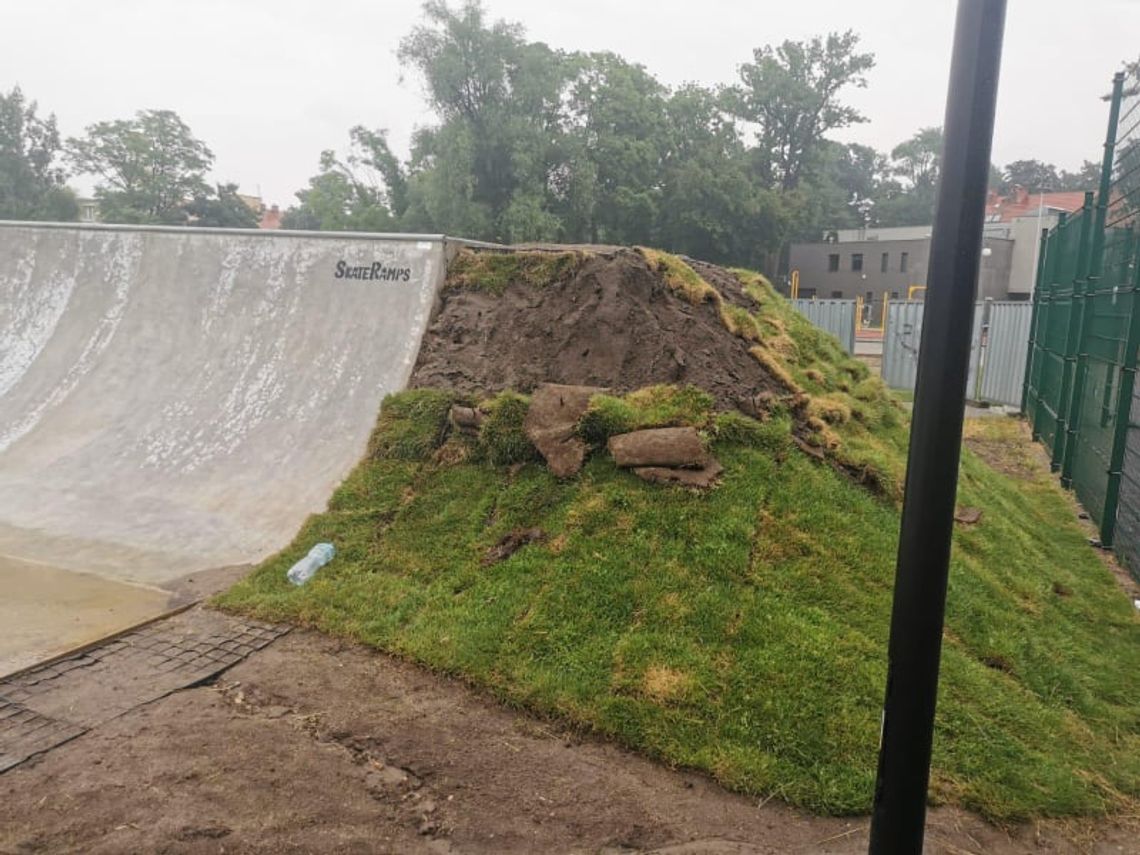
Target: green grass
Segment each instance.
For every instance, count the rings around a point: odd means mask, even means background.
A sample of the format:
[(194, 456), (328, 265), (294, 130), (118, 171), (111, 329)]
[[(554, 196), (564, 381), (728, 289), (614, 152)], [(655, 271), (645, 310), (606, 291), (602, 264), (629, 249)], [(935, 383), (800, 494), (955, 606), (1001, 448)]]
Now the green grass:
[(538, 250), (503, 252), (495, 251), (474, 251), (465, 249), (459, 253), (449, 266), (446, 287), (474, 289), (500, 295), (510, 284), (521, 284), (536, 288), (572, 276), (590, 254), (582, 251), (552, 251)]
[(579, 422), (578, 433), (587, 441), (596, 445), (604, 445), (607, 439), (614, 435), (652, 427), (687, 426), (704, 429), (714, 423), (713, 396), (693, 386), (680, 388), (667, 385), (655, 385), (620, 396), (601, 394), (592, 395), (587, 411)]
[[(764, 422), (705, 412), (704, 429), (726, 470), (721, 487), (705, 493), (648, 485), (595, 453), (579, 477), (561, 482), (536, 462), (508, 469), (477, 457), (441, 463), (438, 450), (411, 461), (401, 455), (408, 444), (378, 434), (409, 432), (400, 395), (388, 400), (373, 446), (390, 452), (364, 460), (334, 495), (327, 512), (310, 517), (294, 542), (219, 599), (220, 605), (269, 620), (289, 621), (364, 642), (480, 685), (504, 700), (596, 731), (668, 762), (703, 769), (735, 790), (778, 797), (818, 812), (865, 813), (871, 805), (898, 518), (897, 506), (793, 448), (787, 412)], [(1017, 481), (965, 454), (959, 501), (983, 509), (981, 523), (956, 532), (932, 778), (934, 796), (1001, 819), (1120, 811), (1140, 792), (1140, 622), (1074, 521), (1070, 502), (1045, 474)], [(851, 407), (862, 401), (878, 420), (888, 411), (876, 385), (840, 364), (816, 384)], [(286, 584), (285, 570), (321, 539), (336, 543), (338, 556), (302, 589)], [(548, 535), (497, 564), (483, 565), (488, 548), (513, 529), (534, 527)], [(896, 464), (906, 437), (899, 418), (893, 427), (879, 423), (868, 447)], [(633, 410), (700, 414), (658, 390)], [(415, 406), (427, 444), (438, 410), (423, 397)], [(502, 433), (509, 437), (520, 413), (517, 403), (500, 403)], [(855, 417), (826, 428), (855, 444)], [(983, 431), (1012, 430), (1001, 419)], [(1000, 445), (1027, 441), (1011, 434)], [(792, 366), (802, 373), (819, 360)]]

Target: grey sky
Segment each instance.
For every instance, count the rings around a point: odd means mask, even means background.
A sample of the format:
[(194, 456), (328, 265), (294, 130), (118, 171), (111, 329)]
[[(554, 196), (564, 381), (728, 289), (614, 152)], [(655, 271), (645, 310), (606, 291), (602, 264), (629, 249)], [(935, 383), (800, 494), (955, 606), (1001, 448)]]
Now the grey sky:
[[(412, 128), (430, 121), (416, 78), (403, 80), (395, 53), (399, 40), (420, 18), (419, 0), (99, 0), (0, 0), (0, 90), (18, 84), (47, 111), (56, 112), (64, 134), (77, 134), (91, 121), (128, 116), (141, 107), (175, 109), (217, 155), (215, 175), (285, 206), (313, 173), (322, 148), (343, 148), (352, 124), (388, 129), (398, 151), (405, 153)], [(942, 122), (954, 7), (954, 0), (626, 0), (574, 0), (558, 3), (517, 0), (485, 0), (490, 15), (523, 22), (530, 37), (563, 49), (612, 50), (645, 65), (664, 82), (729, 82), (755, 46), (839, 29), (854, 28), (879, 61), (866, 88), (845, 94), (871, 120), (841, 136), (887, 150), (920, 127)], [(1140, 0), (1010, 0), (994, 152), (996, 163), (1034, 156), (1068, 169), (1099, 156), (1108, 108), (1099, 100), (1122, 61), (1140, 54)]]

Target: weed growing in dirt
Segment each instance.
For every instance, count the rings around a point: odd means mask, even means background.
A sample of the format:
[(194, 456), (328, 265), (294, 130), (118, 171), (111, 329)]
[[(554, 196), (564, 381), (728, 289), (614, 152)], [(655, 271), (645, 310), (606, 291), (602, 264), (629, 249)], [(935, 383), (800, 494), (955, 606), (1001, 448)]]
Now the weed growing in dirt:
[[(505, 700), (594, 730), (674, 764), (704, 769), (738, 791), (773, 795), (822, 813), (862, 813), (871, 806), (899, 511), (844, 475), (791, 448), (793, 420), (777, 411), (763, 425), (725, 414), (712, 416), (713, 451), (726, 468), (721, 486), (705, 494), (647, 484), (596, 454), (577, 478), (560, 482), (538, 463), (511, 468), (476, 462), (368, 458), (350, 475), (322, 514), (311, 516), (293, 543), (220, 598), (221, 605), (270, 620), (286, 620), (362, 641), (480, 685)], [(999, 819), (1118, 811), (1140, 791), (1140, 622), (1072, 518), (1070, 501), (1044, 472), (1015, 480), (964, 454), (959, 501), (982, 510), (981, 522), (955, 532), (933, 769), (934, 796)], [(337, 544), (337, 558), (301, 589), (285, 582), (285, 570), (320, 539)], [(489, 550), (509, 532), (536, 528), (547, 536), (494, 563), (484, 563)], [(878, 451), (906, 447), (893, 426)], [(845, 369), (822, 367), (826, 380), (844, 377)], [(854, 416), (834, 430), (863, 426)], [(381, 419), (379, 434), (400, 423)], [(1014, 432), (1007, 443), (1029, 442)]]

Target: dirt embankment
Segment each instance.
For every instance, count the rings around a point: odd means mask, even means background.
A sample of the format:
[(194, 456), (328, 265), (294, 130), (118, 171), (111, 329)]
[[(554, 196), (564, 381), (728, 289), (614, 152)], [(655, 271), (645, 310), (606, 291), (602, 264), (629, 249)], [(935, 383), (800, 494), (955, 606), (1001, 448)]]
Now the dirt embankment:
[[(783, 393), (785, 388), (749, 353), (747, 344), (726, 329), (712, 301), (694, 305), (674, 293), (641, 253), (634, 249), (608, 249), (581, 253), (552, 280), (539, 284), (510, 280), (501, 292), (455, 285), (450, 279), (442, 294), (442, 304), (426, 333), (410, 386), (450, 388), (464, 393), (490, 393), (509, 388), (527, 392), (543, 382), (610, 387), (617, 391), (629, 391), (657, 383), (694, 384), (713, 394), (720, 406), (730, 409), (764, 391)], [(733, 276), (717, 267), (693, 262), (695, 269), (732, 304), (747, 305), (751, 302)]]

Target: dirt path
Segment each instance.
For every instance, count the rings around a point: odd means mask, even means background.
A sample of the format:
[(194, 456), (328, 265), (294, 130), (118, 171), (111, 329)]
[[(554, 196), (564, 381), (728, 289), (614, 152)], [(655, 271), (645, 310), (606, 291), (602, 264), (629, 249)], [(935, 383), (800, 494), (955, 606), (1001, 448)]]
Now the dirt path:
[[(614, 853), (642, 851), (673, 853), (862, 853), (866, 846), (866, 819), (812, 818), (780, 804), (732, 795), (699, 774), (671, 770), (614, 746), (511, 711), (453, 682), (364, 649), (297, 630), (227, 672), (214, 684), (190, 689), (136, 709), (0, 777), (0, 853), (69, 852), (287, 853), (292, 852), (503, 853)], [(1049, 825), (1005, 833), (959, 811), (942, 809), (932, 812), (928, 852), (1136, 852), (1134, 833), (1112, 822), (1094, 829), (1100, 841), (1079, 849), (1065, 836), (1090, 829)]]

